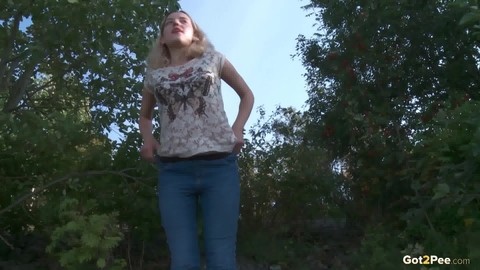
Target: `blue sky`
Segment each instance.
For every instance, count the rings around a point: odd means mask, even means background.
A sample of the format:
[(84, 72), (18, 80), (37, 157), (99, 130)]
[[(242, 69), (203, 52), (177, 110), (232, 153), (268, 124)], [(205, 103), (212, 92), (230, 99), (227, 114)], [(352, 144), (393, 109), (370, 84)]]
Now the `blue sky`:
[[(313, 35), (315, 29), (313, 17), (307, 17), (308, 12), (300, 8), (309, 2), (305, 0), (285, 0), (281, 1), (269, 0), (252, 1), (248, 0), (231, 1), (219, 0), (180, 0), (179, 2), (183, 10), (189, 13), (207, 35), (218, 51), (224, 54), (227, 58), (236, 68), (255, 94), (255, 108), (245, 128), (247, 129), (256, 122), (257, 117), (256, 108), (263, 105), (268, 115), (278, 106), (292, 106), (298, 109), (302, 109), (307, 99), (306, 89), (306, 81), (303, 75), (305, 71), (298, 58), (292, 59), (291, 55), (296, 53), (296, 39), (300, 33), (308, 37)], [(238, 109), (239, 99), (235, 92), (224, 82), (222, 88), (226, 113), (230, 122), (234, 122)]]
[[(259, 0), (255, 1), (247, 0), (228, 1), (222, 0), (180, 0), (179, 2), (183, 10), (187, 11), (205, 32), (218, 51), (224, 54), (240, 73), (255, 94), (255, 106), (251, 116), (245, 127), (247, 130), (255, 123), (259, 116), (256, 110), (259, 106), (263, 106), (269, 115), (277, 105), (285, 107), (290, 106), (299, 109), (304, 109), (304, 105), (307, 98), (306, 89), (305, 70), (298, 58), (292, 59), (292, 55), (296, 53), (296, 39), (300, 33), (308, 37), (313, 35), (316, 27), (314, 18), (306, 15), (310, 12), (300, 8), (310, 2), (306, 0)], [(234, 121), (238, 111), (239, 98), (233, 90), (224, 82), (222, 86), (225, 108), (230, 124)], [(109, 136), (114, 138), (122, 137), (113, 125), (114, 131)], [(28, 19), (22, 23), (22, 28), (32, 22)]]

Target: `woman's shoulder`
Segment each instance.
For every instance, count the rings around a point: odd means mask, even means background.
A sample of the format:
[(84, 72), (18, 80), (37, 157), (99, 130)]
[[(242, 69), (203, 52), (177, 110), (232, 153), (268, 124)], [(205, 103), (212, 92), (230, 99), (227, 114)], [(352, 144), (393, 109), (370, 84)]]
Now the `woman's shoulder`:
[(206, 63), (209, 63), (219, 67), (223, 66), (224, 60), (225, 62), (225, 58), (224, 54), (217, 50), (212, 48), (205, 51), (203, 57), (206, 61)]
[(203, 56), (206, 57), (224, 57), (224, 54), (214, 48), (207, 48), (204, 52)]

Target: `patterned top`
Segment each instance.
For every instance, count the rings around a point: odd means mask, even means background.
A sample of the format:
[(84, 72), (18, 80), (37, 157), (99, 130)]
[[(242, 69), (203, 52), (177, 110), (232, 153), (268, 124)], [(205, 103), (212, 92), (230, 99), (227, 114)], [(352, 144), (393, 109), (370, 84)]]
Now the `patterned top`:
[(144, 84), (146, 89), (155, 95), (158, 106), (158, 111), (160, 122), (160, 146), (157, 155), (167, 157), (187, 157), (199, 154), (215, 152), (232, 152), (235, 142), (235, 136), (226, 116), (221, 91), (221, 72), (225, 59), (222, 54), (212, 49), (205, 52), (201, 57), (195, 58), (183, 65), (156, 69), (147, 69)]

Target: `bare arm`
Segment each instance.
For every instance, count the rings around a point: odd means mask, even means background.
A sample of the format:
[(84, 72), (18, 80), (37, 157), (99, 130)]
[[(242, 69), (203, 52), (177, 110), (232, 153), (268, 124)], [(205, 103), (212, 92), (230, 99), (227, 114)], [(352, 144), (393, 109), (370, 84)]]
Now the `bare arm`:
[(243, 139), (243, 130), (252, 110), (254, 102), (254, 96), (251, 90), (244, 80), (231, 63), (226, 59), (221, 73), (221, 78), (231, 87), (234, 89), (240, 98), (240, 102), (238, 114), (232, 126), (233, 131), (238, 138)]
[(152, 121), (153, 117), (153, 110), (155, 106), (155, 98), (152, 93), (144, 89), (142, 93), (142, 98), (140, 112), (139, 126), (140, 132), (145, 143), (146, 142), (150, 142), (155, 140), (153, 133)]

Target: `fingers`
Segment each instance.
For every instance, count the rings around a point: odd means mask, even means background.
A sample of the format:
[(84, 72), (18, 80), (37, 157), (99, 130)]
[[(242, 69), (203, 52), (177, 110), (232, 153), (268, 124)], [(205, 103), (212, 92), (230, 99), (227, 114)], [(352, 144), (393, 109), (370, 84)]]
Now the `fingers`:
[(154, 158), (154, 155), (152, 154), (142, 153), (141, 155), (142, 159), (143, 159), (149, 162), (153, 162)]
[(237, 141), (233, 149), (233, 153), (237, 153), (236, 154), (240, 153), (241, 150), (244, 144), (243, 140), (239, 141), (241, 140)]
[(145, 147), (143, 146), (140, 151), (140, 154), (143, 159), (149, 162), (154, 162), (155, 160), (156, 147), (154, 148)]

